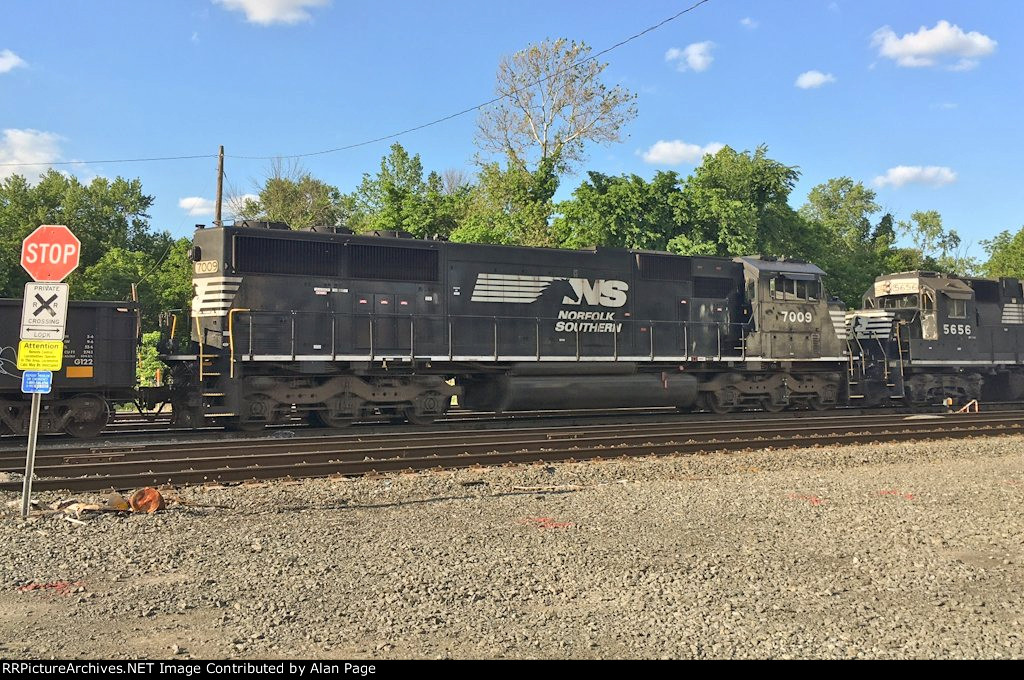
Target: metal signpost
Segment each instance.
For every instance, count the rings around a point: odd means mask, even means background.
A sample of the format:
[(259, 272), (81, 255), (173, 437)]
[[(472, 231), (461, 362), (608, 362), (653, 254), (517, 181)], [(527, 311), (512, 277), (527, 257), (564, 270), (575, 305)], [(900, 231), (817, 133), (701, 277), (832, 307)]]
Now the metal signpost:
[(41, 395), (51, 392), (53, 372), (61, 369), (63, 357), (63, 345), (69, 296), (67, 284), (59, 283), (78, 266), (80, 255), (80, 242), (65, 225), (43, 225), (26, 237), (22, 245), (21, 264), (36, 282), (26, 284), (24, 298), (21, 331), (16, 368), (23, 371), (21, 392), (32, 395), (25, 475), (23, 485), (22, 518), (29, 517), (31, 490), (41, 406)]

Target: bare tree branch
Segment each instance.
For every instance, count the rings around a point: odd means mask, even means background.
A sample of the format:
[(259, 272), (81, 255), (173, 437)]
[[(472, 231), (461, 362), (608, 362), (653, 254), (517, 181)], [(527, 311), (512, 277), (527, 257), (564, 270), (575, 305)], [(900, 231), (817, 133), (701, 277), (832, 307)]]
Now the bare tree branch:
[(635, 94), (618, 85), (609, 88), (599, 81), (607, 65), (593, 60), (586, 61), (590, 46), (561, 38), (542, 42), (500, 59), (496, 78), (496, 91), (502, 99), (481, 112), (478, 122), (477, 143), (482, 152), (504, 155), (511, 164), (526, 169), (550, 158), (556, 159), (561, 170), (567, 170), (584, 160), (586, 143), (609, 144), (623, 140), (622, 128), (636, 116)]

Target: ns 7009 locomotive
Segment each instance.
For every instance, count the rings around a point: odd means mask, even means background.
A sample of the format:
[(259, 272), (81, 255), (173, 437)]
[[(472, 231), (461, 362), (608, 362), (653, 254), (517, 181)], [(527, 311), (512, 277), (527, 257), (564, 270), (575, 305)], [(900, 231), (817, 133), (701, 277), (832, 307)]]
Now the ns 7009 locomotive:
[(342, 426), (369, 414), (424, 424), (444, 415), (456, 393), (465, 408), (490, 411), (667, 406), (723, 412), (743, 408), (830, 407), (847, 401), (849, 366), (844, 310), (826, 299), (822, 270), (809, 263), (752, 257), (734, 259), (603, 248), (575, 251), (453, 243), (402, 238), (398, 234), (356, 235), (332, 227), (293, 232), (284, 224), (243, 222), (235, 225), (197, 230), (194, 239), (194, 288), (191, 343), (164, 347), (171, 370), (173, 411), (182, 424), (219, 419), (244, 429), (263, 427), (298, 411), (327, 426)]

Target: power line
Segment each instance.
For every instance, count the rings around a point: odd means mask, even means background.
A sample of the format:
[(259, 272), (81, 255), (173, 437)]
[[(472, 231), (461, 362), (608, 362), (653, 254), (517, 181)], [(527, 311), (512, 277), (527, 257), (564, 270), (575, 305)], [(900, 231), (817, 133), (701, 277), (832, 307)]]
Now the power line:
[[(564, 68), (507, 93), (428, 122), (375, 138), (343, 146), (305, 153), (262, 156), (252, 156), (225, 154), (226, 157), (243, 160), (265, 160), (303, 158), (339, 152), (369, 145), (401, 136), (440, 124), (494, 104), (523, 90), (542, 83), (550, 79), (570, 71), (613, 51), (675, 20), (705, 4), (711, 0), (699, 0), (692, 5), (596, 53), (578, 61)], [(87, 164), (152, 162), (218, 158), (218, 154), (198, 154), (194, 155), (118, 159), (76, 161), (0, 163), (0, 167), (56, 166)]]
[(0, 167), (43, 166), (60, 166), (90, 164), (117, 163), (125, 163), (201, 159), (216, 159), (218, 154), (199, 154), (193, 155), (154, 157), (117, 159), (93, 160), (79, 160), (44, 162), (32, 162), (0, 163)]

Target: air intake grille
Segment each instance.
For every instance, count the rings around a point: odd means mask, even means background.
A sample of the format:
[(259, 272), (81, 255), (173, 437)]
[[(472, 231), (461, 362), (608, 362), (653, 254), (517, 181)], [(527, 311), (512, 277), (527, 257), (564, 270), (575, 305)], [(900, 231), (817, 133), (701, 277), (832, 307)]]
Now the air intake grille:
[(727, 278), (705, 277), (694, 277), (694, 298), (700, 298), (723, 299), (728, 297), (734, 290), (734, 283), (733, 279)]
[(236, 241), (235, 264), (236, 272), (244, 274), (272, 274), (305, 275), (337, 277), (342, 275), (340, 270), (342, 245), (323, 241), (242, 236), (238, 236)]
[(401, 281), (425, 281), (430, 282), (438, 280), (438, 250), (426, 249), (353, 244), (348, 246), (348, 270), (350, 278)]
[(656, 255), (638, 254), (637, 261), (640, 275), (642, 279), (649, 280), (678, 281), (689, 281), (691, 276), (691, 261), (688, 257), (665, 255)]

